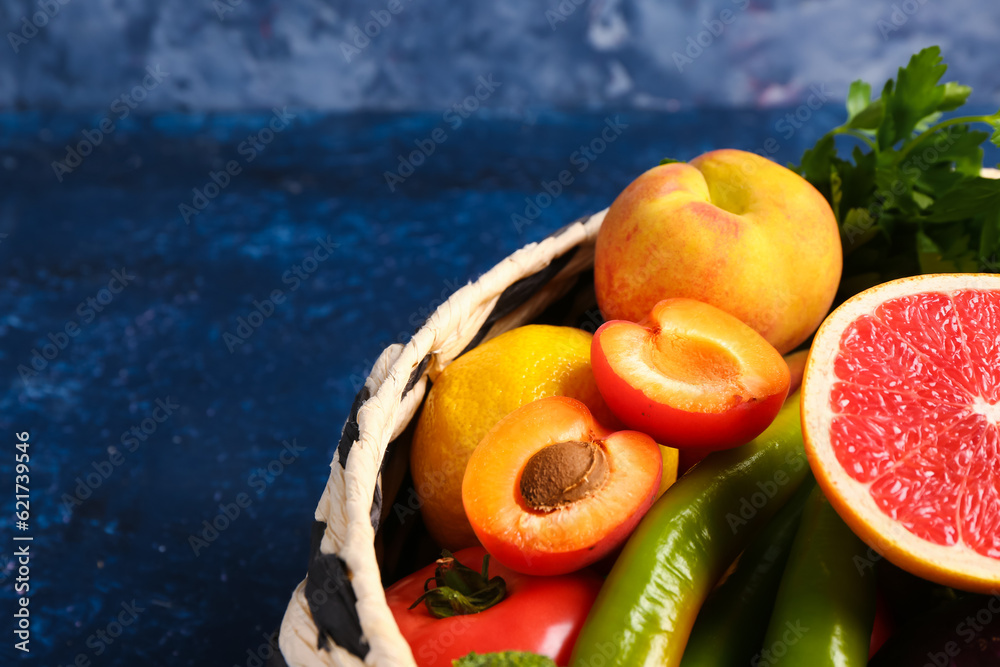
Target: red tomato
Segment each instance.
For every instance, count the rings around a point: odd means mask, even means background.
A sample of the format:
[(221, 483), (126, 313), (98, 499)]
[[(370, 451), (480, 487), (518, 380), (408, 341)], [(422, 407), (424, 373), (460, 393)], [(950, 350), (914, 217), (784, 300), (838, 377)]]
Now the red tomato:
[[(533, 652), (550, 657), (559, 665), (567, 665), (578, 634), (603, 582), (600, 577), (588, 570), (562, 576), (538, 577), (516, 573), (490, 558), (489, 577), (502, 576), (507, 586), (507, 596), (494, 606), (479, 613), (442, 618), (433, 617), (422, 603), (412, 610), (407, 608), (424, 592), (424, 582), (435, 575), (434, 563), (390, 586), (385, 592), (388, 603), (403, 636), (409, 643), (418, 667), (452, 667), (452, 661), (472, 652), (483, 653), (513, 650)], [(485, 549), (471, 546), (454, 554), (457, 561), (475, 570), (481, 570)]]
[(876, 599), (876, 614), (873, 627), (870, 646), (869, 659), (871, 659), (892, 635), (892, 622), (885, 598), (880, 591)]

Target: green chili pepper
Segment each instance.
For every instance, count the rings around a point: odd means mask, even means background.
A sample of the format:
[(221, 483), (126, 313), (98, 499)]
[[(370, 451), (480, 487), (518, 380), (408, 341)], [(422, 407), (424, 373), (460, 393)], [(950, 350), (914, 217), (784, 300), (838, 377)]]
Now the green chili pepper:
[(790, 397), (770, 427), (763, 434), (747, 445), (708, 456), (668, 489), (644, 517), (622, 551), (591, 610), (574, 649), (571, 666), (578, 667), (655, 665), (669, 667), (678, 665), (699, 608), (715, 584), (753, 536), (790, 498), (808, 473), (800, 426), (799, 395)]
[(681, 667), (716, 667), (730, 665), (749, 665), (754, 654), (759, 651), (768, 627), (768, 614), (763, 612), (772, 608), (793, 541), (797, 531), (806, 501), (815, 486), (810, 476), (799, 488), (792, 498), (754, 540), (740, 557), (732, 574), (710, 594), (697, 617), (681, 661)]
[(763, 666), (864, 667), (867, 663), (876, 602), (875, 577), (871, 570), (859, 570), (855, 557), (867, 552), (867, 546), (855, 536), (831, 506), (820, 489), (816, 488), (809, 497), (778, 592), (762, 650), (751, 664)]

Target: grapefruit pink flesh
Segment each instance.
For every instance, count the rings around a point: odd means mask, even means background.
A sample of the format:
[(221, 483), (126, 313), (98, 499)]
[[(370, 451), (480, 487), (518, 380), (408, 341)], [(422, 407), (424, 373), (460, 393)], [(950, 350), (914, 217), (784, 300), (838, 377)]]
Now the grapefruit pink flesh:
[(1000, 276), (926, 276), (889, 283), (855, 297), (833, 314), (817, 336), (806, 372), (803, 423), (811, 461), (828, 496), (855, 531), (896, 562), (922, 576), (973, 590), (1000, 583)]
[(834, 385), (830, 407), (836, 410), (831, 438), (838, 459), (853, 479), (871, 484), (870, 493), (884, 512), (923, 539), (948, 546), (962, 541), (983, 555), (1000, 558), (1000, 531), (989, 530), (1000, 524), (1000, 499), (995, 478), (1000, 466), (997, 448), (1000, 437), (995, 417), (990, 419), (990, 406), (996, 411), (999, 365), (990, 365), (988, 357), (973, 356), (964, 343), (964, 329), (980, 333), (984, 320), (1000, 318), (1000, 293), (965, 290), (954, 294), (928, 293), (893, 299), (880, 305), (873, 315), (860, 317), (844, 333), (835, 369), (841, 382)]

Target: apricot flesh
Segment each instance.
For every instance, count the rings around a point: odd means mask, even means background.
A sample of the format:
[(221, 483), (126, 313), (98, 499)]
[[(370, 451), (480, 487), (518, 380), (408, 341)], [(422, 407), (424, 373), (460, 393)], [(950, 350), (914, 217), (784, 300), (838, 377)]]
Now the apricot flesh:
[[(464, 509), (477, 537), (490, 554), (509, 568), (534, 575), (564, 574), (589, 565), (622, 544), (657, 497), (666, 458), (658, 444), (646, 434), (630, 431), (613, 432), (598, 423), (583, 403), (566, 397), (547, 397), (524, 406), (501, 420), (473, 452), (463, 479), (462, 494)], [(606, 469), (593, 475), (594, 485), (574, 500), (543, 507), (533, 506), (522, 493), (522, 478), (530, 460), (544, 449), (568, 443), (598, 448)], [(584, 465), (586, 475), (594, 469)], [(578, 477), (586, 476), (577, 469)]]
[(787, 364), (777, 350), (752, 329), (733, 316), (707, 304), (689, 299), (675, 298), (658, 303), (647, 318), (639, 324), (620, 320), (608, 322), (599, 328), (592, 342), (591, 361), (599, 388), (609, 407), (629, 427), (649, 434), (660, 443), (683, 450), (711, 451), (741, 445), (759, 435), (775, 417), (788, 391), (790, 379)]

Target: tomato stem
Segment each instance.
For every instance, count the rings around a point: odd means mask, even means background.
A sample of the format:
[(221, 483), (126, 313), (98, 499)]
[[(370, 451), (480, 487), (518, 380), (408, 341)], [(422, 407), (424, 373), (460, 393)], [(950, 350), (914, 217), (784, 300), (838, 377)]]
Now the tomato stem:
[[(501, 602), (506, 595), (506, 584), (503, 578), (499, 576), (488, 578), (489, 554), (484, 555), (481, 572), (476, 571), (457, 561), (450, 551), (443, 550), (441, 558), (436, 561), (437, 565), (434, 576), (427, 579), (424, 585), (425, 592), (408, 608), (412, 609), (423, 602), (431, 615), (437, 618), (444, 618), (481, 612)], [(433, 581), (435, 586), (431, 587)]]

